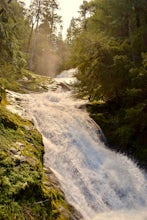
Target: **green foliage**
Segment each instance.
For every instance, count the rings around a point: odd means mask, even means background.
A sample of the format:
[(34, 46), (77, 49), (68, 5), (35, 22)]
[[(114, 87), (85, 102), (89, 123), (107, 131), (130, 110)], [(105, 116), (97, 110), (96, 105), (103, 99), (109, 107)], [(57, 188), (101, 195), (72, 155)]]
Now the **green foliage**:
[(61, 16), (58, 15), (59, 6), (58, 2), (54, 0), (50, 0), (40, 1), (33, 0), (30, 6), (30, 10), (29, 11), (32, 28), (30, 34), (28, 46), (29, 54), (29, 65), (30, 69), (39, 74), (43, 75), (54, 76), (57, 72), (59, 67), (60, 67), (62, 60), (62, 54), (60, 48), (60, 46), (64, 44), (62, 38), (62, 33)]
[[(80, 95), (88, 97), (94, 102), (91, 107), (87, 106), (92, 116), (101, 126), (112, 148), (130, 155), (136, 159), (143, 167), (147, 166), (145, 159), (147, 142), (145, 138), (147, 129), (146, 125), (147, 121), (146, 109), (147, 99), (147, 47), (146, 43), (147, 35), (147, 15), (147, 2), (144, 0), (138, 1), (134, 0), (130, 1), (126, 0), (121, 0), (118, 2), (114, 0), (96, 0), (88, 2), (86, 9), (89, 11), (89, 17), (86, 18), (86, 29), (82, 29), (82, 25), (79, 28), (80, 33), (71, 40), (71, 57), (70, 61), (73, 66), (78, 66), (79, 71), (78, 72), (77, 77), (79, 81), (77, 85)], [(95, 101), (104, 101), (96, 105)], [(84, 9), (84, 4), (80, 7)]]
[(109, 100), (113, 98), (117, 98), (129, 87), (130, 83), (130, 78), (129, 71), (132, 66), (132, 64), (127, 55), (125, 55), (124, 46), (123, 44), (119, 49), (117, 43), (115, 44), (111, 42), (111, 45), (104, 45), (102, 40), (98, 41), (96, 37), (95, 38), (91, 35), (83, 33), (74, 43), (76, 44), (76, 52), (74, 47), (73, 50), (72, 57), (72, 61), (76, 67), (77, 64), (79, 71), (77, 77), (80, 81), (79, 85), (80, 91), (83, 91), (83, 94), (88, 94), (94, 99), (98, 99)]
[(0, 52), (1, 60), (13, 65), (13, 69), (16, 69), (17, 71), (21, 71), (19, 70), (26, 65), (25, 54), (24, 52), (25, 42), (27, 38), (27, 31), (29, 30), (29, 26), (25, 20), (24, 15), (23, 9), (21, 5), (17, 2), (15, 1), (10, 4), (6, 4), (6, 7), (0, 17)]

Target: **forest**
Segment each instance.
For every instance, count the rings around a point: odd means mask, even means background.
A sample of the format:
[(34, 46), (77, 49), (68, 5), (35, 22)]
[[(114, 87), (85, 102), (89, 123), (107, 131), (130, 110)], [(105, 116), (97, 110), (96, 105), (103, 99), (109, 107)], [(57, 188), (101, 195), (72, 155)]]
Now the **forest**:
[[(79, 17), (72, 17), (67, 33), (66, 39), (63, 39), (62, 32), (62, 18), (59, 12), (59, 3), (55, 0), (33, 0), (28, 9), (22, 1), (12, 0), (0, 0), (0, 103), (0, 125), (1, 129), (0, 138), (3, 134), (8, 135), (9, 130), (5, 131), (8, 128), (15, 127), (15, 123), (12, 123), (11, 117), (5, 108), (7, 101), (5, 98), (5, 90), (8, 89), (14, 91), (25, 93), (32, 91), (42, 91), (46, 90), (46, 82), (40, 76), (53, 77), (64, 69), (79, 68), (76, 75), (78, 82), (75, 86), (75, 90), (78, 97), (88, 100), (87, 109), (90, 115), (101, 127), (108, 141), (108, 147), (115, 151), (124, 153), (134, 160), (139, 166), (145, 169), (147, 168), (147, 82), (147, 0), (99, 0), (83, 1), (79, 9)], [(5, 153), (2, 152), (1, 157), (4, 161), (3, 168), (6, 169)], [(16, 122), (18, 128), (19, 124), (23, 132), (19, 131), (21, 136), (25, 131), (20, 122)], [(42, 198), (46, 200), (46, 194), (45, 196), (39, 187)], [(7, 178), (4, 182), (6, 189), (9, 185)], [(8, 165), (13, 166), (12, 162), (8, 160)], [(13, 195), (19, 187), (18, 185), (14, 190)], [(33, 142), (37, 141), (34, 135)], [(38, 136), (39, 146), (41, 141)], [(34, 175), (38, 172), (34, 169)], [(58, 200), (58, 196), (52, 195)], [(43, 87), (38, 86), (40, 82)], [(31, 180), (32, 184), (36, 184)], [(28, 210), (24, 208), (24, 212)], [(0, 209), (3, 210), (3, 205)]]
[(71, 54), (69, 63), (77, 67), (79, 71), (77, 75), (79, 82), (77, 86), (80, 97), (87, 97), (91, 100), (87, 107), (91, 116), (101, 127), (108, 141), (108, 146), (119, 152), (122, 152), (128, 155), (142, 167), (146, 168), (147, 148), (147, 62), (147, 4), (146, 0), (94, 0), (89, 2), (84, 1), (80, 8), (79, 14), (79, 18), (73, 18), (67, 34), (67, 41), (70, 46), (70, 50)]
[(0, 21), (0, 84), (2, 88), (9, 88), (16, 91), (26, 87), (32, 88), (33, 77), (29, 75), (30, 82), (22, 82), (27, 75), (29, 71), (42, 75), (53, 76), (62, 70), (74, 67), (78, 67), (78, 72), (77, 77), (80, 82), (76, 86), (80, 97), (86, 97), (90, 99), (90, 103), (87, 106), (92, 118), (101, 126), (108, 140), (109, 146), (118, 151), (126, 153), (142, 166), (146, 167), (147, 145), (146, 139), (147, 133), (147, 129), (146, 125), (147, 119), (146, 107), (147, 81), (147, 4), (146, 0), (120, 0), (119, 3), (114, 0), (93, 0), (89, 2), (84, 1), (79, 10), (79, 17), (73, 18), (67, 31), (66, 39), (63, 40), (62, 33), (62, 19), (59, 13), (59, 4), (53, 0), (44, 0), (46, 1), (33, 0), (29, 8), (25, 7), (24, 3), (15, 0), (6, 2), (1, 0)]

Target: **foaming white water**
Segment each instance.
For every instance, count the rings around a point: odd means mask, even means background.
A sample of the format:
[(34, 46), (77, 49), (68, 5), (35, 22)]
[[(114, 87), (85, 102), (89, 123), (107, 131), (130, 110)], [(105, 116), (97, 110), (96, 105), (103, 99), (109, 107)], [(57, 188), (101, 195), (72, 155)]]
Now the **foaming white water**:
[(107, 213), (101, 213), (94, 217), (92, 220), (147, 220), (146, 210), (145, 209), (143, 210), (138, 210), (140, 211), (136, 210), (128, 210), (114, 211), (116, 212), (112, 211), (111, 211)]
[[(82, 214), (85, 220), (93, 219), (96, 220), (110, 219), (125, 220), (129, 219), (140, 220), (144, 220), (147, 216), (147, 212), (144, 211), (147, 204), (147, 194), (145, 177), (142, 171), (138, 169), (136, 165), (129, 159), (125, 156), (115, 153), (106, 148), (100, 137), (100, 130), (89, 117), (87, 111), (78, 107), (83, 104), (83, 100), (75, 100), (72, 96), (70, 91), (65, 91), (58, 87), (57, 91), (51, 91), (41, 94), (34, 94), (28, 95), (29, 103), (28, 109), (41, 133), (42, 133), (45, 146), (45, 165), (51, 168), (55, 173), (59, 180), (69, 202), (75, 206)], [(136, 213), (138, 213), (139, 219), (135, 219)], [(68, 70), (64, 75), (67, 79)]]

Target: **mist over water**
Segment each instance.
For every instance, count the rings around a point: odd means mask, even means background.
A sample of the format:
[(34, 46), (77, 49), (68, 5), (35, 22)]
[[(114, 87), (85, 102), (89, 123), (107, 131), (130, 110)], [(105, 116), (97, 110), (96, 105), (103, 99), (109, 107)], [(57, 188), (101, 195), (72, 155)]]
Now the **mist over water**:
[[(114, 152), (106, 148), (105, 144), (102, 141), (102, 135), (99, 127), (95, 124), (86, 111), (81, 107), (84, 103), (84, 101), (73, 98), (71, 91), (63, 89), (60, 85), (56, 91), (49, 90), (48, 92), (40, 94), (32, 94), (27, 96), (29, 101), (27, 108), (34, 120), (37, 127), (42, 134), (45, 147), (45, 157), (44, 155), (45, 166), (50, 167), (58, 178), (62, 188), (69, 202), (77, 208), (81, 213), (85, 220), (108, 220), (126, 220), (130, 219), (137, 220), (147, 220), (147, 213), (145, 209), (147, 206), (147, 195), (146, 180), (143, 172), (129, 159), (125, 156)], [(71, 70), (69, 71), (65, 71), (57, 79), (58, 83), (62, 81), (63, 82), (68, 80), (68, 82), (73, 80), (72, 75), (75, 70)]]

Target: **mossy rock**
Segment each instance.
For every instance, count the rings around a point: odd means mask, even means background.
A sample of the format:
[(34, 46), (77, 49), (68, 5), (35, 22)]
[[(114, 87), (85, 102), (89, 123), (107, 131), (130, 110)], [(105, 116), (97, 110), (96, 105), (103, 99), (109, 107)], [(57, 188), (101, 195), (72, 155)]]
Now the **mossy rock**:
[(0, 220), (10, 220), (14, 219), (21, 220), (67, 220), (71, 219), (72, 220), (81, 219), (80, 214), (70, 205), (68, 203), (65, 198), (64, 194), (61, 190), (56, 180), (51, 178), (52, 174), (53, 175), (51, 171), (44, 171), (43, 166), (43, 160), (44, 148), (42, 140), (42, 137), (38, 131), (36, 130), (31, 121), (25, 120), (14, 114), (8, 111), (2, 106), (0, 106), (0, 178)]

